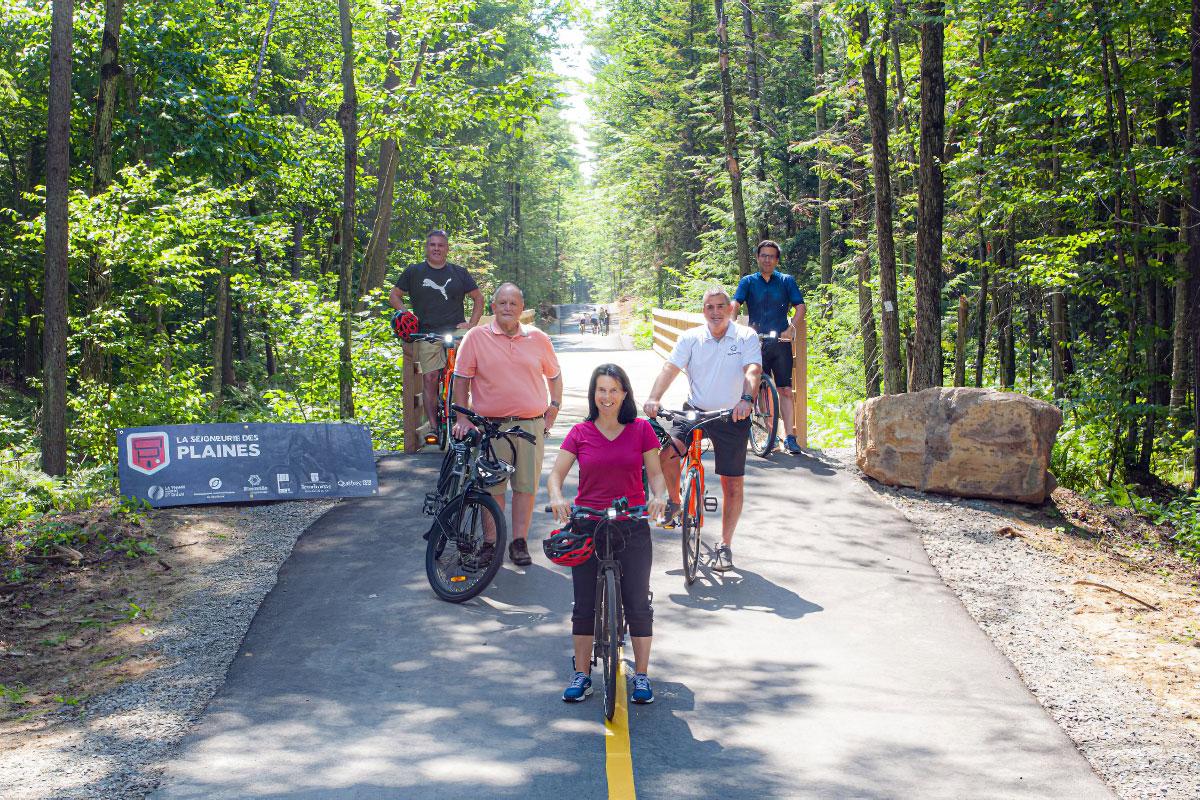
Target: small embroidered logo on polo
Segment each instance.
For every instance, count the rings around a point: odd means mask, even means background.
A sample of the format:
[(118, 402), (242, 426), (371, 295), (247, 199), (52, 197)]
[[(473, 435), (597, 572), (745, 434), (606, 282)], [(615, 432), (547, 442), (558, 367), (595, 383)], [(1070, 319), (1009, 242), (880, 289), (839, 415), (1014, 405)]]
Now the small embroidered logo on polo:
[(733, 355), (737, 355), (739, 352), (737, 344), (736, 343), (731, 345), (728, 354)]

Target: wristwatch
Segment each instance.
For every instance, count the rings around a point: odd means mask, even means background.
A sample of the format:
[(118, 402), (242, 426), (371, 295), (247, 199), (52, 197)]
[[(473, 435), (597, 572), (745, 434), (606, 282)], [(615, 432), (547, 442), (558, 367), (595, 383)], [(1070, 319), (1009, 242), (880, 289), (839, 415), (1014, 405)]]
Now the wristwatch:
[(741, 394), (740, 399), (749, 403), (753, 403), (753, 397), (749, 394)]
[(560, 402), (553, 399), (549, 401), (549, 405), (557, 409), (561, 408)]

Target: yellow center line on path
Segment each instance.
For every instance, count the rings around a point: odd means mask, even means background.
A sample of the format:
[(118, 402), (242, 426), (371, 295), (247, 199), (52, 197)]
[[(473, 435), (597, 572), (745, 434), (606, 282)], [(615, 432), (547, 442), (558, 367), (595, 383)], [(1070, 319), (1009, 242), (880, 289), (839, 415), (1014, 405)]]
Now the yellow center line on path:
[(606, 752), (606, 765), (608, 788), (609, 800), (636, 800), (632, 766), (632, 757), (628, 726), (628, 716), (624, 662), (621, 658), (618, 663), (617, 685), (618, 689), (613, 719), (605, 722)]

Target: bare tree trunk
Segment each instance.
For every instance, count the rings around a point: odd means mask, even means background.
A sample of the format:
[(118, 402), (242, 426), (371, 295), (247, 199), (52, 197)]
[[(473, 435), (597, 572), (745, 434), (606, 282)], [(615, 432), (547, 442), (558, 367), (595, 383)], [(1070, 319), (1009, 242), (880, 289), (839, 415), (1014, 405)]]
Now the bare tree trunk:
[(66, 349), (68, 329), (68, 217), (70, 136), (73, 15), (73, 0), (53, 0), (50, 58), (46, 168), (46, 218), (43, 308), (44, 313), (41, 454), (42, 470), (50, 475), (61, 476), (66, 475)]
[(1176, 257), (1176, 277), (1174, 299), (1174, 315), (1170, 406), (1172, 419), (1183, 419), (1188, 390), (1189, 341), (1188, 336), (1190, 282), (1188, 277), (1189, 261), (1188, 235), (1192, 217), (1189, 203), (1185, 198), (1181, 208), (1178, 238), (1182, 247)]
[(1192, 491), (1200, 489), (1200, 223), (1200, 138), (1200, 0), (1192, 0), (1189, 31), (1190, 59), (1191, 72), (1189, 98), (1188, 139), (1187, 143), (1188, 165), (1188, 248), (1189, 276), (1191, 300), (1189, 310), (1192, 345), (1193, 450), (1193, 468)]
[[(753, 15), (749, 0), (739, 0), (741, 5), (744, 35), (746, 40), (747, 56), (747, 80), (751, 111), (750, 131), (755, 161), (756, 177), (760, 192), (767, 192), (767, 180), (762, 139), (761, 104), (761, 90)], [(758, 241), (770, 239), (766, 208), (760, 210), (758, 217)]]
[(918, 174), (918, 213), (916, 270), (916, 306), (913, 363), (910, 385), (916, 390), (942, 385), (943, 379), (940, 296), (942, 275), (941, 259), (944, 191), (941, 161), (943, 155), (945, 90), (943, 53), (944, 33), (944, 6), (942, 0), (922, 0), (920, 97), (921, 108)]
[(1065, 398), (1065, 377), (1070, 374), (1069, 331), (1066, 296), (1063, 288), (1056, 288), (1050, 293), (1051, 317), (1052, 375), (1054, 398), (1059, 399)]
[(859, 323), (863, 339), (865, 388), (867, 397), (879, 396), (880, 391), (880, 373), (878, 361), (878, 339), (875, 324), (871, 287), (870, 260), (868, 241), (869, 226), (868, 221), (867, 199), (865, 193), (857, 193), (854, 202), (855, 208), (856, 234), (862, 243), (862, 248), (856, 258)]
[[(828, 178), (822, 168), (818, 176), (819, 255), (821, 283), (828, 284), (832, 282), (832, 258), (831, 245), (832, 233), (829, 209), (830, 191)], [(824, 58), (823, 35), (821, 23), (821, 2), (814, 2), (812, 10), (812, 38), (814, 81), (814, 90), (820, 92), (824, 87)], [(826, 111), (823, 104), (817, 107), (815, 111), (816, 123), (815, 132), (818, 138), (828, 127)]]
[[(380, 155), (380, 172), (376, 203), (376, 213), (371, 236), (364, 254), (358, 288), (359, 299), (385, 283), (393, 209), (395, 179), (399, 153), (397, 141), (391, 136), (381, 142)], [(395, 70), (395, 65), (400, 56), (400, 37), (399, 28), (402, 23), (403, 4), (395, 4), (389, 17), (390, 23), (386, 36), (390, 62), (384, 84), (385, 91), (393, 91), (400, 85), (400, 76)], [(413, 88), (419, 81), (428, 43), (423, 39), (420, 43), (415, 65), (408, 86)]]
[(975, 386), (981, 389), (983, 385), (983, 378), (988, 332), (988, 300), (989, 280), (988, 257), (983, 239), (983, 233), (981, 229), (979, 235), (981, 240), (979, 246), (980, 252), (981, 276), (977, 308), (977, 348), (975, 364)]
[(724, 10), (724, 0), (714, 0), (717, 25), (720, 83), (722, 95), (724, 146), (727, 167), (731, 183), (731, 191), (739, 274), (744, 277), (752, 271), (749, 253), (747, 223), (742, 190), (742, 181), (737, 149), (732, 88), (729, 65), (729, 49), (727, 20)]
[[(892, 201), (885, 92), (880, 76), (886, 76), (886, 51), (881, 52), (877, 68), (875, 61), (875, 49), (871, 44), (868, 11), (861, 11), (857, 18), (860, 41), (865, 51), (862, 67), (871, 134), (876, 238), (879, 256), (879, 263), (884, 390), (887, 394), (903, 392), (900, 369), (899, 312), (896, 282), (896, 266), (893, 234)], [(886, 29), (882, 38), (886, 41)]]
[(212, 394), (211, 411), (215, 414), (221, 406), (223, 399), (223, 389), (226, 384), (226, 359), (228, 322), (230, 310), (229, 248), (225, 247), (222, 255), (221, 268), (217, 283), (214, 307), (215, 318), (214, 322), (212, 359), (213, 367), (210, 382), (210, 390)]
[(959, 299), (955, 359), (954, 387), (965, 387), (966, 347), (968, 323), (968, 310), (967, 299), (965, 295), (960, 295)]
[[(122, 69), (118, 62), (120, 29), (122, 25), (124, 0), (106, 0), (104, 24), (99, 59), (99, 82), (93, 138), (93, 172), (91, 190), (92, 197), (105, 190), (111, 182), (113, 174), (112, 136), (118, 85), (122, 75)], [(88, 312), (94, 312), (107, 302), (111, 291), (111, 275), (100, 263), (97, 255), (93, 252), (89, 257), (86, 292), (86, 307)], [(84, 335), (79, 377), (94, 380), (102, 380), (107, 371), (103, 352), (92, 335)]]
[(353, 308), (351, 294), (354, 256), (355, 210), (358, 126), (357, 121), (357, 100), (354, 70), (354, 45), (349, 0), (338, 1), (343, 56), (341, 70), (343, 97), (337, 116), (343, 135), (344, 157), (343, 196), (341, 228), (341, 253), (339, 269), (338, 296), (341, 315), (340, 322), (341, 344), (339, 354), (339, 412), (342, 420), (354, 417), (351, 326)]

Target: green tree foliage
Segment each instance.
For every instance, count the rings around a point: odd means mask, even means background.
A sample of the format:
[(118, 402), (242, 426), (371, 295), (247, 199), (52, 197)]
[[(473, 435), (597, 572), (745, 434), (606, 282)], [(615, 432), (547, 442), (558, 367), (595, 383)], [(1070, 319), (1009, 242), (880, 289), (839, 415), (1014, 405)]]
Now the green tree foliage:
[[(978, 359), (981, 385), (1015, 389), (1060, 403), (1067, 419), (1056, 463), (1070, 485), (1092, 489), (1131, 482), (1165, 493), (1191, 478), (1187, 354), (1171, 352), (1187, 345), (1184, 317), (1181, 213), (1186, 201), (1189, 39), (1186, 13), (1169, 0), (1099, 4), (1086, 0), (996, 3), (963, 0), (945, 5), (945, 140), (940, 159), (945, 188), (940, 301), (943, 375), (953, 377), (959, 295), (970, 301), (964, 370), (970, 383)], [(784, 246), (784, 270), (797, 275), (809, 298), (814, 353), (810, 363), (814, 407), (812, 414), (826, 442), (846, 439), (851, 405), (866, 392), (862, 343), (881, 323), (870, 129), (862, 77), (870, 54), (885, 94), (900, 322), (902, 391), (914, 341), (921, 14), (916, 4), (877, 0), (840, 0), (820, 6), (824, 66), (823, 85), (814, 86), (812, 3), (751, 0), (763, 123), (752, 130), (747, 38), (738, 25), (729, 26), (740, 153), (763, 152), (764, 170), (744, 163), (752, 230), (765, 230)], [(692, 308), (704, 281), (735, 281), (733, 221), (721, 172), (720, 102), (711, 7), (697, 0), (665, 0), (653, 4), (615, 0), (603, 4), (596, 28), (597, 196), (606, 198), (610, 241), (597, 274), (618, 257), (618, 242), (632, 243), (630, 293)], [(818, 175), (830, 180), (833, 286), (819, 286)], [(866, 250), (867, 265), (870, 330), (862, 325), (856, 256)], [(816, 130), (816, 109), (824, 110), (824, 130)]]

